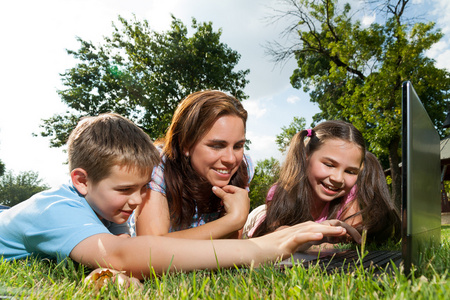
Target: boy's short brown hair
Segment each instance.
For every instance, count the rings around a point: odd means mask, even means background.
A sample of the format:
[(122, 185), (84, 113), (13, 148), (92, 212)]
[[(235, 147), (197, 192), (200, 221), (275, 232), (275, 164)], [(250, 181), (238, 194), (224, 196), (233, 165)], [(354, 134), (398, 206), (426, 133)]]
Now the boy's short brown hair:
[(148, 135), (131, 121), (117, 114), (111, 113), (107, 113), (92, 117), (85, 117), (81, 119), (76, 127), (71, 133), (68, 140), (68, 149), (69, 171), (79, 168), (83, 169), (87, 172), (89, 179), (96, 183), (109, 176), (112, 167), (116, 165), (136, 170), (144, 176), (150, 177), (153, 167), (158, 164), (160, 159), (159, 154)]

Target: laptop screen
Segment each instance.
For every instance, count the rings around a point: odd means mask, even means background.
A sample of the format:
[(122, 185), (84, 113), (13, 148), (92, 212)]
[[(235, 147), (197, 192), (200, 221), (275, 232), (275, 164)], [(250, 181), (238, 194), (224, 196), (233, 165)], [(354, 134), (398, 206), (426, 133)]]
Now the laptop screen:
[(412, 86), (411, 82), (407, 81), (402, 84), (402, 255), (405, 262), (405, 267), (410, 267), (411, 263), (418, 265), (421, 260), (421, 255), (427, 246), (440, 244), (441, 209), (440, 192), (440, 138), (429, 116)]

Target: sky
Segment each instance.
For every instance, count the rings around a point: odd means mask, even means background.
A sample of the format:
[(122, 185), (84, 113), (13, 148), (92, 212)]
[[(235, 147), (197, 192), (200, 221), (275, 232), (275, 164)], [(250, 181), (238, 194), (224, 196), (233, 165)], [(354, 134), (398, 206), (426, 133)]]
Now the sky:
[[(276, 135), (281, 133), (282, 127), (290, 124), (294, 117), (304, 117), (308, 126), (312, 121), (312, 116), (319, 111), (318, 107), (309, 101), (309, 95), (290, 87), (289, 78), (296, 66), (296, 62), (292, 59), (281, 66), (274, 64), (264, 50), (264, 44), (274, 40), (282, 42), (281, 33), (289, 22), (270, 23), (267, 18), (279, 7), (279, 0), (126, 0), (17, 0), (1, 2), (0, 7), (0, 26), (1, 30), (0, 59), (1, 64), (0, 81), (0, 159), (16, 176), (19, 172), (32, 171), (37, 172), (45, 185), (54, 186), (67, 182), (69, 173), (63, 148), (49, 148), (49, 139), (32, 135), (40, 133), (42, 121), (56, 114), (63, 114), (68, 108), (58, 97), (57, 90), (63, 88), (60, 74), (76, 65), (65, 49), (78, 50), (80, 45), (76, 40), (77, 36), (99, 45), (105, 36), (110, 36), (112, 32), (112, 22), (119, 24), (118, 15), (130, 20), (134, 13), (139, 20), (146, 19), (154, 30), (161, 32), (169, 29), (172, 14), (186, 25), (191, 33), (190, 23), (193, 17), (200, 22), (212, 22), (215, 31), (222, 29), (221, 41), (240, 54), (241, 59), (235, 70), (251, 69), (247, 78), (250, 82), (244, 90), (249, 97), (243, 103), (249, 114), (247, 125), (247, 137), (252, 143), (248, 152), (255, 162), (269, 157), (282, 158), (275, 142)], [(428, 56), (435, 59), (438, 67), (450, 70), (450, 0), (413, 0), (412, 10), (425, 11), (424, 17), (437, 23), (439, 27), (446, 36), (428, 52)], [(370, 24), (377, 16), (372, 14), (364, 16), (363, 23)], [(352, 7), (358, 6), (358, 0), (352, 0)]]

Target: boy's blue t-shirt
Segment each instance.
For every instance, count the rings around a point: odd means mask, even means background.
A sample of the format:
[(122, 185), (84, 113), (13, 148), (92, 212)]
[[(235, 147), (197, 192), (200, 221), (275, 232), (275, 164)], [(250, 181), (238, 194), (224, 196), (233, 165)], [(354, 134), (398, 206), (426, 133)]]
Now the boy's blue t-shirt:
[[(34, 256), (44, 258), (56, 258), (60, 260), (66, 258), (77, 244), (83, 240), (93, 235), (103, 233), (129, 233), (127, 224), (115, 224), (111, 222), (102, 222), (81, 194), (79, 194), (71, 182), (58, 188), (42, 192), (21, 203), (16, 205), (0, 214), (0, 256), (7, 260), (18, 259)], [(107, 227), (111, 226), (111, 232)]]

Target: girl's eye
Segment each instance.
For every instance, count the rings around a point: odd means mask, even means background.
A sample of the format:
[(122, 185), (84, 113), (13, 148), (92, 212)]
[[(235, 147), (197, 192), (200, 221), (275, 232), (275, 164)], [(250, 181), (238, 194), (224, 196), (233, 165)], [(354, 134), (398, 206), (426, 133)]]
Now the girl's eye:
[(329, 163), (324, 163), (324, 165), (331, 168), (332, 166), (333, 168), (333, 165)]

